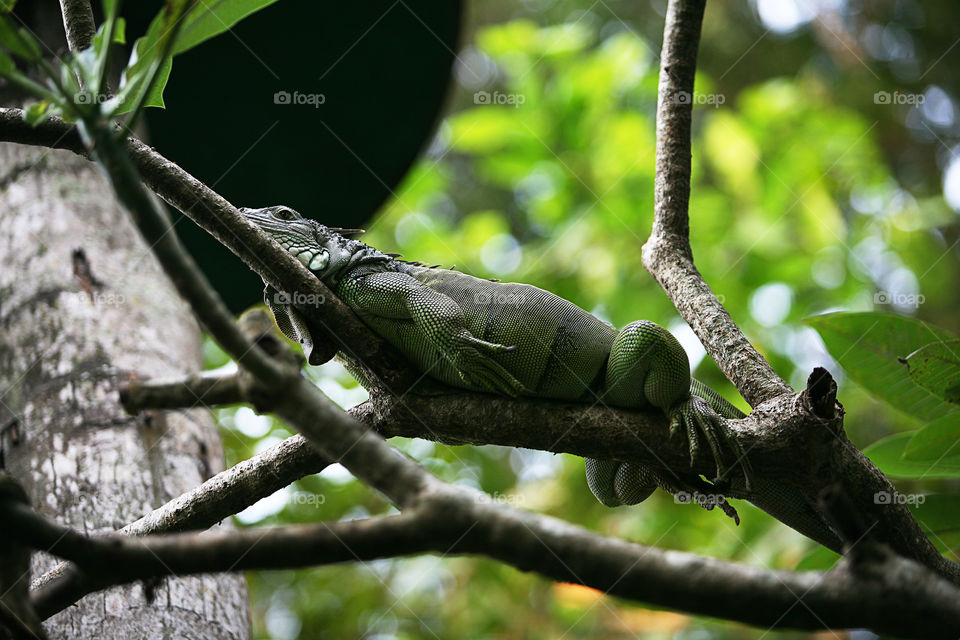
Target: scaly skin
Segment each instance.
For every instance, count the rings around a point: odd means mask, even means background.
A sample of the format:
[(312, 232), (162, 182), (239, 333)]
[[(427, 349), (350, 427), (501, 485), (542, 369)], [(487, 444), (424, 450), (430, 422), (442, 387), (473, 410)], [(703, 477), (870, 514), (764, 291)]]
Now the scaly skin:
[[(677, 340), (661, 326), (649, 321), (632, 322), (619, 331), (568, 301), (531, 285), (483, 280), (456, 271), (430, 268), (399, 260), (340, 234), (284, 206), (241, 210), (250, 221), (257, 224), (329, 286), (374, 331), (397, 348), (420, 370), (443, 383), (462, 388), (511, 396), (525, 395), (638, 409), (660, 408), (669, 420), (671, 433), (681, 433), (689, 443), (691, 465), (702, 452), (704, 441), (717, 467), (717, 476), (743, 494), (750, 494), (745, 456), (728, 433), (722, 418), (743, 418), (743, 414), (710, 389), (690, 377), (687, 356)], [(709, 487), (691, 473), (664, 471), (633, 463), (586, 460), (588, 485), (600, 501), (609, 506), (640, 503), (658, 486), (675, 493)], [(268, 286), (266, 299), (285, 334), (300, 341), (312, 362), (313, 346), (310, 329), (292, 306), (273, 296)], [(732, 479), (726, 461), (731, 458), (744, 469), (744, 476)], [(816, 539), (837, 543), (819, 529)], [(737, 515), (722, 499), (718, 502), (730, 516)]]

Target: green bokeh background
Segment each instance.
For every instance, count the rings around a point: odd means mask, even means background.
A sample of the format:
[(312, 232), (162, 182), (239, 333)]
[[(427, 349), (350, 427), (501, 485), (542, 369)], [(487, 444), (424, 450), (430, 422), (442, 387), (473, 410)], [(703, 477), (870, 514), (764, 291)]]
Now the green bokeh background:
[[(943, 198), (941, 181), (958, 137), (955, 96), (958, 52), (945, 25), (956, 25), (960, 8), (949, 3), (862, 3), (837, 1), (786, 33), (769, 29), (756, 2), (709, 2), (695, 96), (691, 240), (698, 268), (746, 334), (783, 377), (799, 388), (814, 366), (825, 366), (838, 378), (849, 437), (861, 449), (890, 434), (916, 429), (921, 424), (871, 397), (845, 376), (803, 318), (832, 310), (881, 310), (911, 315), (958, 332), (958, 215)], [(748, 409), (676, 314), (672, 305), (641, 265), (640, 250), (652, 223), (657, 72), (663, 3), (546, 2), (470, 3), (445, 114), (428, 148), (387, 202), (367, 224), (369, 244), (432, 264), (452, 265), (474, 275), (526, 282), (555, 292), (619, 326), (641, 317), (657, 321), (680, 335), (699, 378)], [(426, 556), (306, 570), (249, 574), (257, 638), (720, 638), (801, 637), (652, 610), (570, 585), (558, 585), (484, 559)], [(510, 504), (563, 518), (604, 534), (761, 566), (794, 569), (816, 546), (742, 501), (740, 527), (718, 513), (678, 504), (661, 492), (638, 507), (607, 509), (595, 501), (585, 485), (582, 459), (499, 447), (452, 447), (423, 441), (394, 439), (390, 442), (446, 481), (477, 487)], [(240, 524), (264, 526), (389, 514), (393, 508), (338, 467), (297, 483), (242, 514)], [(218, 411), (229, 462), (237, 462), (291, 434), (279, 423), (233, 408)], [(307, 371), (332, 398), (346, 407), (364, 399), (363, 390), (336, 364)], [(955, 494), (955, 480), (929, 479), (896, 482), (904, 492)], [(877, 103), (880, 91), (926, 97), (924, 105)], [(946, 552), (956, 531), (954, 518), (938, 531)], [(208, 366), (223, 366), (223, 356), (208, 344)], [(830, 559), (819, 553), (805, 561), (813, 567)]]

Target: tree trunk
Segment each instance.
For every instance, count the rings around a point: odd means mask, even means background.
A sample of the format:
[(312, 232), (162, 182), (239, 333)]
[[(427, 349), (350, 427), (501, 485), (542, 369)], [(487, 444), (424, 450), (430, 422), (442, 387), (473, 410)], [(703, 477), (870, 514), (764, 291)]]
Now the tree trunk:
[[(0, 147), (0, 428), (0, 464), (22, 482), (38, 512), (84, 532), (105, 532), (124, 525), (197, 484), (222, 468), (221, 448), (209, 413), (205, 409), (127, 417), (118, 402), (118, 384), (130, 378), (172, 377), (201, 367), (200, 330), (93, 164), (70, 153), (3, 143)], [(146, 589), (138, 584), (96, 593), (48, 620), (44, 625), (51, 638), (249, 638), (249, 609), (242, 575), (218, 575), (165, 580)], [(32, 564), (33, 578), (52, 566), (56, 559), (37, 553)]]

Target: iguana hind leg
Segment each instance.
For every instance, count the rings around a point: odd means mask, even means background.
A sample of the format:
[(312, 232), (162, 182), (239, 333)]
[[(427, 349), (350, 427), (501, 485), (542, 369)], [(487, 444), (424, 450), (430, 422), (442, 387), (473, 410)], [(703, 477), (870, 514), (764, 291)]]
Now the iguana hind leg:
[(640, 503), (650, 496), (658, 485), (651, 468), (645, 465), (606, 460), (585, 459), (588, 486), (600, 502), (606, 506), (613, 507)]
[[(702, 439), (706, 441), (717, 464), (718, 477), (726, 474), (723, 465), (723, 448), (730, 448), (722, 423), (713, 406), (713, 396), (702, 392), (699, 382), (694, 388), (696, 395), (692, 394), (688, 359), (682, 347), (671, 333), (651, 321), (638, 321), (625, 326), (615, 338), (607, 364), (605, 386), (601, 401), (613, 406), (636, 408), (655, 407), (662, 409), (670, 419), (671, 433), (682, 430), (689, 443), (692, 463), (700, 452)], [(702, 487), (700, 479), (686, 474), (674, 474), (635, 463), (587, 460), (588, 484), (596, 497), (605, 505), (634, 504), (647, 498), (657, 486), (674, 493), (681, 490), (697, 490)]]
[(652, 406), (667, 410), (688, 397), (691, 379), (688, 360), (685, 352), (675, 337), (662, 327), (650, 321), (636, 321), (625, 326), (617, 335), (613, 342), (608, 360), (602, 401), (613, 406), (642, 408)]

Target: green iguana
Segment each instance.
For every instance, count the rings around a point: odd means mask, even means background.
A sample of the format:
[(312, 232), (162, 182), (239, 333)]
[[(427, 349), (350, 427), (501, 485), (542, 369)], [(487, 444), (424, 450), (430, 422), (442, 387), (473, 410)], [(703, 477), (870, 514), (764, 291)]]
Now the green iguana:
[[(691, 377), (686, 353), (673, 335), (652, 321), (635, 321), (619, 330), (564, 299), (531, 285), (483, 280), (451, 269), (437, 269), (402, 260), (345, 236), (360, 231), (328, 228), (283, 205), (240, 211), (313, 272), (376, 333), (403, 353), (417, 369), (450, 386), (514, 397), (524, 395), (570, 401), (595, 402), (630, 409), (660, 409), (668, 418), (672, 434), (680, 430), (690, 443), (691, 463), (700, 452), (701, 439), (706, 441), (717, 465), (719, 484), (713, 491), (747, 499), (793, 528), (837, 551), (843, 544), (796, 487), (750, 477), (745, 456), (728, 433), (723, 418), (744, 418), (744, 414), (708, 387)], [(638, 463), (586, 459), (587, 482), (594, 495), (606, 506), (635, 504), (647, 498), (658, 486), (673, 493), (712, 487), (690, 473), (659, 469)], [(312, 333), (289, 299), (267, 286), (264, 296), (284, 334), (301, 343), (310, 364), (318, 364)], [(745, 470), (743, 477), (730, 474), (723, 462), (731, 451)], [(721, 498), (715, 502), (739, 522), (734, 509)]]

